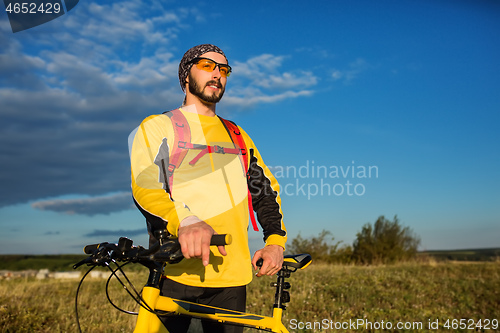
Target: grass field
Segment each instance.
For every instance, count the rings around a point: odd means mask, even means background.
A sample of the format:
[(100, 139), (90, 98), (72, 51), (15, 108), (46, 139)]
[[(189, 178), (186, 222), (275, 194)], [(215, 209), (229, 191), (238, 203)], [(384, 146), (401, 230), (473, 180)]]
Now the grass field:
[[(4, 255), (0, 254), (0, 270), (11, 270), (15, 271), (24, 270), (33, 270), (48, 269), (51, 271), (71, 271), (74, 264), (87, 256), (83, 254), (43, 255)], [(486, 248), (482, 249), (448, 250), (418, 252), (417, 257), (426, 260), (431, 259), (437, 261), (498, 261), (500, 258), (500, 248)]]
[[(430, 262), (368, 267), (316, 264), (293, 274), (291, 278), (291, 301), (285, 312), (283, 323), (293, 332), (471, 332), (475, 331), (494, 332), (492, 319), (500, 320), (500, 262), (460, 263), (458, 262)], [(77, 332), (74, 310), (74, 298), (78, 280), (37, 280), (33, 278), (0, 280), (0, 332)], [(83, 332), (132, 332), (136, 317), (119, 312), (107, 302), (104, 290), (105, 280), (88, 278), (83, 285), (79, 301), (79, 313)], [(274, 289), (268, 285), (275, 279), (265, 277), (254, 280), (248, 289), (248, 312), (270, 315), (274, 296)], [(121, 307), (131, 310), (138, 310), (121, 286), (113, 282), (110, 294), (114, 302)], [(139, 289), (147, 274), (136, 270), (129, 275)], [(474, 329), (460, 329), (458, 324), (460, 319), (467, 319), (467, 325), (474, 323)], [(351, 323), (364, 320), (364, 326), (353, 327)], [(405, 324), (408, 329), (396, 329), (397, 322)], [(335, 330), (335, 325), (344, 325), (345, 329)], [(486, 320), (490, 320), (489, 329), (485, 329)], [(480, 319), (482, 328), (476, 325)], [(445, 327), (447, 320), (450, 328)], [(453, 329), (453, 322), (458, 328)], [(387, 330), (390, 323), (393, 327)]]

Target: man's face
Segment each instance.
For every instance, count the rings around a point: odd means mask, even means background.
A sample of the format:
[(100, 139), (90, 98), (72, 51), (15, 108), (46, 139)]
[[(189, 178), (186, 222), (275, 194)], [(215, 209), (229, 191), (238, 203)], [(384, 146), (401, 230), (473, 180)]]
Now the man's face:
[[(197, 68), (196, 65), (193, 65), (188, 76), (188, 91), (199, 98), (203, 102), (210, 104), (218, 103), (224, 94), (227, 78), (221, 76), (218, 65), (211, 73)], [(228, 64), (224, 56), (216, 52), (209, 52), (202, 55), (201, 57), (208, 58), (218, 63)]]

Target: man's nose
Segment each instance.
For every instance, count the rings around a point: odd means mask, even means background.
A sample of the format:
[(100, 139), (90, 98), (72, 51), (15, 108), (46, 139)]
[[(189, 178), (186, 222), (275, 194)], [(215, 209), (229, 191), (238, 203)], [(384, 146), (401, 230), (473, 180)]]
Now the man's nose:
[(219, 78), (221, 77), (219, 65), (216, 65), (216, 66), (213, 71), (213, 74), (214, 78)]

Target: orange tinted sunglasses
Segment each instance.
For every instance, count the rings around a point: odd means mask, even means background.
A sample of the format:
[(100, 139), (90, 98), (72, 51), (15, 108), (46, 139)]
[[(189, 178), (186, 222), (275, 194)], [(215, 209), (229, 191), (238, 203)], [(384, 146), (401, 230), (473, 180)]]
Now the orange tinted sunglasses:
[(218, 63), (208, 58), (199, 57), (192, 60), (191, 63), (195, 64), (198, 69), (203, 70), (207, 72), (211, 72), (215, 70), (216, 67), (219, 67), (219, 71), (222, 77), (229, 77), (232, 70), (232, 69), (229, 65), (225, 64)]

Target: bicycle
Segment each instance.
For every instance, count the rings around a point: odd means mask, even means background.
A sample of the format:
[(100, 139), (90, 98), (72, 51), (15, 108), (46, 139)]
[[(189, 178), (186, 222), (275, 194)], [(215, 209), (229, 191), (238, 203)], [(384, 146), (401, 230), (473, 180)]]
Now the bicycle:
[[(178, 240), (174, 238), (165, 230), (155, 231), (155, 237), (159, 240), (148, 249), (138, 246), (133, 246), (133, 241), (124, 237), (120, 238), (118, 244), (105, 243), (88, 245), (84, 248), (84, 252), (90, 256), (74, 265), (74, 269), (86, 264), (91, 267), (83, 276), (78, 286), (75, 299), (75, 311), (78, 329), (81, 331), (78, 315), (78, 293), (85, 278), (94, 267), (101, 266), (108, 267), (111, 272), (106, 285), (106, 292), (109, 302), (117, 309), (129, 314), (137, 314), (137, 319), (134, 333), (168, 333), (158, 316), (168, 316), (179, 315), (212, 320), (228, 324), (239, 325), (264, 331), (287, 333), (288, 331), (282, 322), (283, 312), (286, 308), (286, 303), (290, 302), (290, 283), (285, 281), (291, 274), (299, 269), (305, 269), (312, 261), (311, 255), (307, 254), (285, 255), (283, 267), (277, 274), (277, 281), (271, 284), (276, 290), (272, 316), (266, 316), (224, 309), (180, 300), (160, 295), (160, 283), (165, 265), (179, 263), (183, 258)], [(118, 307), (109, 299), (108, 290), (109, 282), (114, 276), (129, 294), (140, 306), (138, 313), (129, 312)], [(138, 263), (149, 269), (149, 276), (146, 284), (139, 294), (122, 269), (123, 266), (130, 263)], [(230, 235), (214, 235), (211, 242), (212, 246), (227, 245), (231, 243)], [(119, 276), (118, 271), (125, 280), (132, 290), (131, 291)], [(117, 268), (110, 267), (112, 262)], [(257, 265), (262, 265), (262, 259)], [(118, 262), (124, 262), (121, 266)]]

